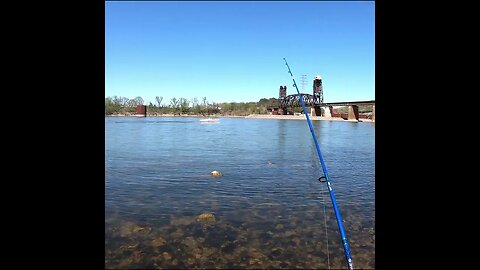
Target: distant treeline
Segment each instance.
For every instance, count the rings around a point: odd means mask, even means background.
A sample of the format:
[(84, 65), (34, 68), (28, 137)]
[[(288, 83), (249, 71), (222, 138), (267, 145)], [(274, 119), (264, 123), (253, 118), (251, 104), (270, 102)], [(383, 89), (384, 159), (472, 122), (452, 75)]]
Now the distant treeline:
[(105, 97), (105, 115), (122, 114), (135, 114), (137, 104), (138, 105), (147, 105), (147, 114), (176, 114), (207, 115), (218, 114), (244, 116), (251, 114), (267, 114), (267, 107), (271, 105), (278, 105), (278, 99), (274, 98), (267, 99), (263, 98), (256, 102), (227, 102), (221, 103), (209, 102), (205, 96), (200, 100), (197, 98), (188, 99), (184, 98), (173, 98), (167, 103), (163, 103), (163, 97), (156, 96), (155, 103), (144, 104), (144, 101), (142, 97), (136, 97), (132, 99), (124, 97), (113, 96), (113, 97)]
[[(221, 103), (209, 102), (205, 96), (200, 100), (194, 98), (189, 100), (185, 98), (173, 98), (167, 103), (163, 103), (163, 97), (156, 96), (155, 103), (150, 102), (147, 106), (147, 115), (171, 114), (184, 115), (209, 115), (216, 114), (227, 115), (244, 116), (252, 114), (267, 114), (267, 106), (274, 106), (279, 104), (279, 99), (275, 98), (263, 98), (256, 102), (227, 102)], [(125, 115), (135, 114), (137, 105), (146, 105), (142, 97), (136, 97), (132, 99), (124, 97), (113, 96), (105, 98), (105, 114), (108, 115), (120, 114)], [(372, 106), (370, 105), (359, 105), (359, 113), (372, 112)], [(343, 107), (339, 107), (335, 109), (337, 113), (348, 113), (348, 106)], [(301, 107), (296, 107), (291, 111), (298, 113), (303, 111)]]

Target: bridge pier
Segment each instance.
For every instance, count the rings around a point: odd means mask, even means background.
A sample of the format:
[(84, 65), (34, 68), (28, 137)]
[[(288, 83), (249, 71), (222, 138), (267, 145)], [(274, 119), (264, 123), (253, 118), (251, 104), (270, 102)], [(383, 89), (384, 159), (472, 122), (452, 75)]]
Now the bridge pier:
[(146, 117), (147, 115), (147, 106), (145, 105), (137, 105), (136, 109), (136, 113), (135, 116), (142, 117)]
[(373, 104), (372, 113), (372, 121), (375, 122), (375, 104)]
[(349, 105), (348, 112), (348, 120), (354, 120), (358, 121), (359, 120), (358, 105)]
[(332, 117), (333, 107), (334, 106), (328, 106), (324, 108), (324, 117), (330, 118)]
[(310, 114), (313, 116), (323, 116), (322, 114), (322, 110), (320, 106), (313, 106), (312, 105)]

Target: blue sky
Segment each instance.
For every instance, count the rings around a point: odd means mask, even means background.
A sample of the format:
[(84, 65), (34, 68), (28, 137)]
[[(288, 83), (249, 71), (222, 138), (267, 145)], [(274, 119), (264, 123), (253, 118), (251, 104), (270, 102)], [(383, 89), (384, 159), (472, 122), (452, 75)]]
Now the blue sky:
[[(285, 56), (291, 68), (300, 91), (306, 93), (312, 93), (312, 80), (315, 75), (323, 76), (324, 102), (364, 100), (375, 100), (375, 2), (183, 2), (106, 2), (105, 43), (105, 96), (143, 97), (144, 101), (155, 103), (155, 96), (163, 96), (163, 104), (169, 104), (170, 99), (183, 97), (189, 99), (206, 97), (209, 102), (240, 102), (257, 101), (261, 98), (278, 97), (279, 85), (287, 85), (287, 94), (297, 93), (283, 60)], [(306, 85), (302, 91), (301, 75), (307, 75)]]

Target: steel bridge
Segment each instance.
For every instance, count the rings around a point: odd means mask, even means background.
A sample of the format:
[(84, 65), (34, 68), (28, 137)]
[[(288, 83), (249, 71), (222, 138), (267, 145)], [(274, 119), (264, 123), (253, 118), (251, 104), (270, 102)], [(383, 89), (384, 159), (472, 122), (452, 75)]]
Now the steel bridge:
[[(373, 108), (371, 118), (375, 122), (375, 100), (360, 101), (331, 102), (327, 103), (323, 102), (323, 93), (322, 78), (319, 76), (315, 76), (313, 80), (313, 94), (301, 93), (302, 99), (305, 105), (306, 106), (311, 107), (311, 115), (315, 116), (332, 117), (341, 117), (348, 120), (354, 120), (358, 121), (360, 117), (358, 110), (358, 105), (372, 105)], [(294, 113), (289, 108), (301, 107), (300, 95), (296, 94), (287, 95), (287, 86), (280, 86), (279, 95), (279, 102), (278, 106), (269, 106), (268, 109), (273, 114), (281, 114), (285, 115)], [(348, 106), (349, 109), (348, 114), (342, 115), (334, 113), (333, 106)], [(321, 107), (325, 107), (326, 108), (322, 111)]]

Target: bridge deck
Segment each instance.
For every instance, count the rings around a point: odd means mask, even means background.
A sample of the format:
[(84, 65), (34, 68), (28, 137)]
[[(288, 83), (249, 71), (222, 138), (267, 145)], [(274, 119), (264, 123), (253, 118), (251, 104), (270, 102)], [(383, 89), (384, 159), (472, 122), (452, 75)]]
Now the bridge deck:
[[(375, 105), (375, 100), (372, 100), (368, 101), (354, 101), (336, 102), (322, 103), (316, 106), (324, 107), (333, 106), (341, 106), (360, 105)], [(270, 109), (275, 108), (279, 108), (283, 106), (279, 105), (269, 105), (271, 106), (266, 107)], [(307, 106), (311, 106), (310, 104), (306, 105)]]

